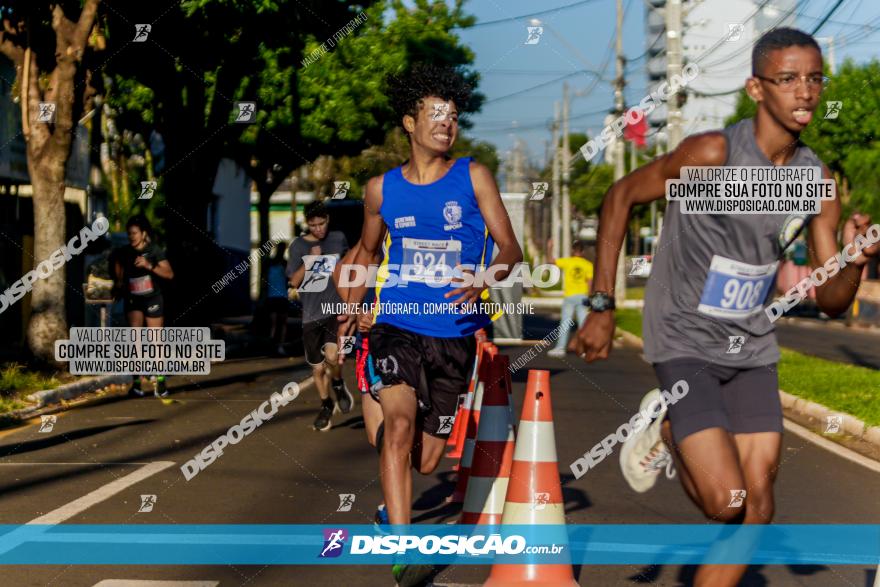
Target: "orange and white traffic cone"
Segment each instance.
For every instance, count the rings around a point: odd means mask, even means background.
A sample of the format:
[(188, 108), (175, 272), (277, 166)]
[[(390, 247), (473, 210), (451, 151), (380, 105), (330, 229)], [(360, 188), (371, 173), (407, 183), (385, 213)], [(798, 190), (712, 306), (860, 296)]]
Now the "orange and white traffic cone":
[(484, 343), (482, 356), (480, 361), (479, 376), (476, 383), (476, 387), (473, 397), (473, 402), (467, 422), (466, 436), (462, 445), (461, 459), (456, 470), (458, 474), (455, 490), (447, 501), (451, 503), (463, 503), (469, 478), (476, 440), (484, 391), (484, 382), (488, 380), (488, 370), (490, 363), (488, 353), (492, 343)]
[[(446, 454), (446, 458), (461, 459), (466, 437), (468, 425), (473, 408), (474, 394), (480, 379), (480, 366), (483, 354), (489, 343), (483, 341), (477, 343), (477, 351), (467, 393), (456, 416), (453, 426), (453, 431), (450, 435), (450, 441), (447, 442), (447, 446), (453, 445), (452, 450)], [(458, 470), (459, 466), (457, 463), (452, 470)]]
[[(485, 341), (485, 332), (481, 330), (476, 333), (475, 337), (477, 341), (475, 358), (469, 381), (468, 390), (459, 404), (456, 411), (456, 417), (446, 446), (452, 449), (446, 456), (449, 458), (455, 458), (460, 459), (464, 441), (464, 434), (466, 426), (466, 420), (469, 414), (473, 399), (473, 394), (475, 387), (475, 383), (478, 377), (478, 370), (480, 359), (482, 352), (482, 346)], [(482, 340), (478, 334), (483, 333)]]
[(464, 501), (461, 524), (500, 524), (502, 516), (514, 452), (514, 435), (507, 391), (503, 385), (504, 375), (501, 369), (506, 368), (499, 358), (497, 348), (490, 348), (488, 376), (482, 401), (480, 419)]
[(510, 420), (513, 424), (514, 435), (516, 435), (516, 422), (514, 412), (513, 392), (511, 374), (509, 367), (509, 358), (507, 355), (499, 354), (497, 358), (499, 365), (499, 374), (503, 373), (503, 378), (501, 382), (508, 395), (508, 405), (510, 413)]
[[(503, 515), (502, 525), (565, 525), (564, 508), (556, 453), (548, 370), (529, 370), (527, 386)], [(543, 564), (534, 563), (512, 564), (495, 563), (485, 587), (520, 587), (540, 585), (546, 587), (577, 587), (567, 548), (559, 555), (565, 563)], [(564, 532), (555, 539), (556, 544), (563, 542), (567, 545), (567, 538)]]

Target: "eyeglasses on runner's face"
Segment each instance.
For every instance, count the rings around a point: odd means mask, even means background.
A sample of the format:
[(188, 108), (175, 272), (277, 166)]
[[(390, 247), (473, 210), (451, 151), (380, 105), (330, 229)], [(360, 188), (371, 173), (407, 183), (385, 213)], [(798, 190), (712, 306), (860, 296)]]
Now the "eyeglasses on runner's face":
[(821, 74), (816, 73), (805, 75), (799, 75), (792, 73), (781, 73), (771, 77), (766, 77), (755, 74), (754, 77), (761, 80), (774, 84), (783, 92), (791, 92), (795, 91), (799, 81), (802, 81), (809, 89), (820, 90), (827, 86), (829, 78)]

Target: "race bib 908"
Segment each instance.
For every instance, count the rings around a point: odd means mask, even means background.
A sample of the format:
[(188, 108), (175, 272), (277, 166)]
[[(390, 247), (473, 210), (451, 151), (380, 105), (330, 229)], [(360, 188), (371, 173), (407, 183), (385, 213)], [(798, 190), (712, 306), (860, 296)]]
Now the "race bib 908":
[(712, 259), (697, 311), (705, 314), (723, 318), (736, 319), (745, 318), (761, 311), (764, 302), (774, 283), (778, 262), (765, 265), (752, 265), (715, 255)]

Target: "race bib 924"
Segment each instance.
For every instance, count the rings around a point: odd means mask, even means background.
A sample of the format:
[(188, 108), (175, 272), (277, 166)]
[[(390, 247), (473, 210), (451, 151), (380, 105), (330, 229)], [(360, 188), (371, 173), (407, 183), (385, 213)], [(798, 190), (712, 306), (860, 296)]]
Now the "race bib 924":
[(403, 260), (401, 276), (401, 281), (410, 282), (435, 283), (452, 277), (454, 269), (461, 263), (461, 242), (457, 240), (435, 240), (404, 238), (402, 244)]
[(761, 311), (764, 302), (774, 283), (778, 262), (765, 265), (752, 265), (715, 255), (712, 259), (697, 311), (705, 314), (721, 318), (736, 319), (746, 318)]

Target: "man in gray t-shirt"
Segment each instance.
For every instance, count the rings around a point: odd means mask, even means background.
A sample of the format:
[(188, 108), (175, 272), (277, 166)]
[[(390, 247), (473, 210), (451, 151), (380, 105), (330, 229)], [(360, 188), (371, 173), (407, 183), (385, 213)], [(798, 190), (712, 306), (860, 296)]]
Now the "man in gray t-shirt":
[(337, 405), (330, 395), (331, 386), (335, 393), (339, 408), (344, 414), (351, 411), (354, 399), (345, 385), (337, 359), (337, 309), (342, 301), (332, 281), (332, 274), (336, 265), (349, 249), (344, 234), (338, 231), (328, 232), (329, 214), (322, 202), (313, 202), (306, 206), (305, 212), (309, 233), (294, 240), (289, 249), (287, 275), (292, 286), (297, 289), (303, 309), (302, 328), (306, 360), (312, 368), (316, 387), (322, 400), (322, 406), (314, 425), (317, 430), (330, 430), (331, 424), (330, 419)]

